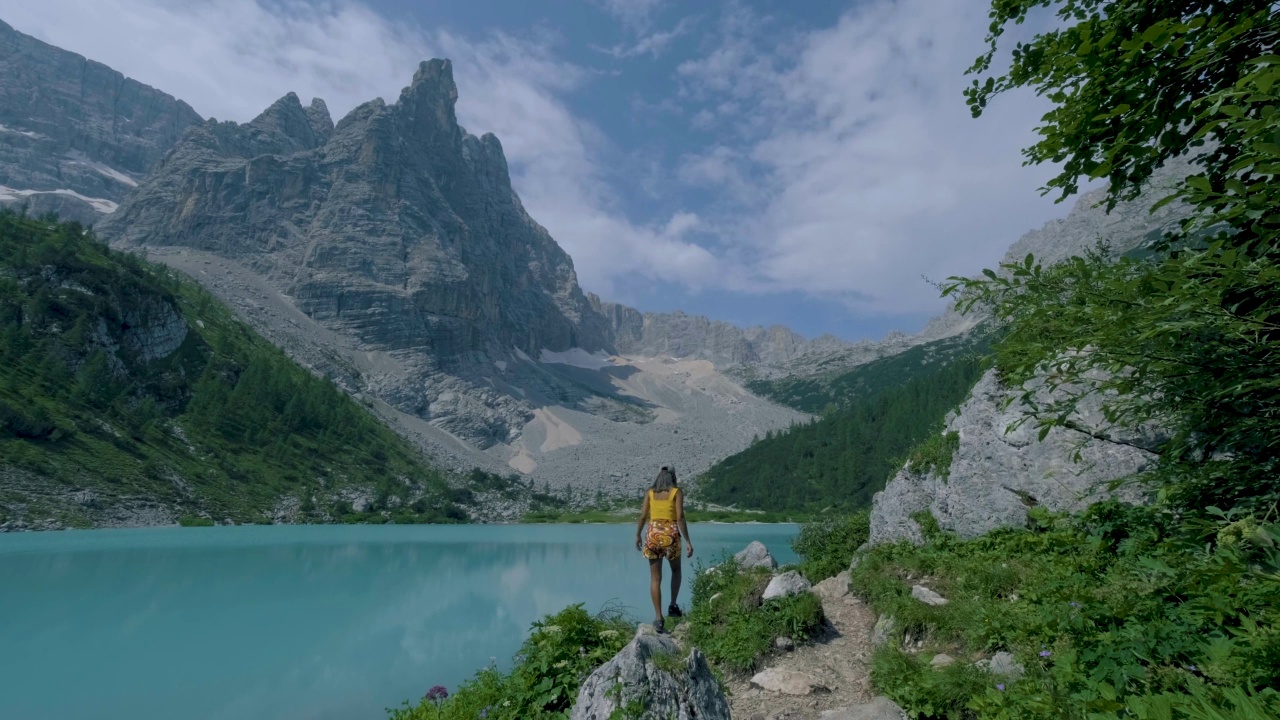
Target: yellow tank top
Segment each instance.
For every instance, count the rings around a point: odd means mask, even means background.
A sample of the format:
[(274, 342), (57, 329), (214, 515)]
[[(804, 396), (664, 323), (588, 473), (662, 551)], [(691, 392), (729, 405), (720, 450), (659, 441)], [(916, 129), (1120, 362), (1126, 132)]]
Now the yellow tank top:
[(673, 488), (666, 499), (657, 499), (655, 493), (652, 489), (649, 491), (650, 509), (649, 515), (651, 520), (663, 520), (676, 521), (676, 498), (681, 489)]

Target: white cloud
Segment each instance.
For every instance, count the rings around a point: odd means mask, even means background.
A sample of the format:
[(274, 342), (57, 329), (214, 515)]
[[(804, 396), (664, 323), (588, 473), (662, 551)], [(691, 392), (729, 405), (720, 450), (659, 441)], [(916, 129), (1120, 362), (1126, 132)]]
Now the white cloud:
[[(688, 229), (681, 220), (655, 219), (651, 228), (627, 221), (601, 172), (609, 141), (596, 128), (575, 118), (560, 97), (590, 79), (590, 72), (556, 59), (547, 41), (492, 33), (478, 39), (443, 31), (428, 32), (399, 19), (393, 23), (359, 3), (259, 2), (255, 0), (200, 0), (178, 4), (162, 0), (50, 0), (7, 7), (4, 18), (19, 30), (101, 62), (189, 102), (198, 112), (224, 120), (248, 121), (289, 90), (303, 98), (324, 97), (336, 119), (360, 103), (379, 96), (393, 102), (421, 60), (438, 56), (452, 59), (460, 95), (457, 107), (460, 122), (473, 133), (493, 132), (502, 140), (517, 191), (530, 214), (547, 228), (573, 258), (583, 287), (610, 296), (618, 274), (662, 274), (673, 281), (697, 285), (716, 275), (711, 254), (684, 239)], [(659, 3), (617, 3), (615, 9), (626, 18), (645, 18)]]
[[(961, 74), (983, 48), (988, 3), (977, 0), (868, 0), (857, 3), (834, 27), (805, 33), (731, 2), (702, 41), (707, 52), (680, 66), (671, 98), (650, 98), (657, 108), (679, 103), (665, 118), (710, 132), (707, 146), (682, 158), (665, 193), (680, 208), (683, 189), (711, 191), (717, 198), (708, 204), (632, 223), (620, 195), (660, 187), (651, 168), (621, 181), (611, 139), (569, 110), (565, 97), (597, 79), (592, 72), (558, 59), (553, 41), (544, 37), (468, 36), (391, 21), (355, 2), (310, 4), (296, 0), (194, 0), (177, 5), (169, 0), (46, 0), (41, 3), (5, 3), (4, 18), (16, 28), (99, 61), (188, 101), (202, 114), (246, 122), (287, 91), (325, 99), (336, 116), (377, 95), (393, 101), (422, 59), (441, 56), (454, 60), (460, 121), (473, 133), (494, 132), (502, 141), (518, 192), (532, 216), (572, 255), (583, 287), (609, 297), (636, 278), (665, 280), (691, 291), (797, 292), (840, 300), (858, 312), (920, 314), (940, 308), (935, 291), (919, 279), (974, 272), (995, 262), (1021, 233), (1066, 210), (1035, 191), (1053, 172), (1047, 167), (1022, 168), (1019, 149), (1030, 144), (1046, 102), (1027, 94), (999, 98), (979, 120), (971, 119), (960, 92), (969, 79)], [(662, 0), (596, 0), (639, 35), (648, 31)]]
[(987, 3), (969, 0), (876, 0), (855, 5), (834, 27), (800, 37), (783, 35), (771, 46), (768, 24), (742, 5), (731, 5), (721, 26), (721, 41), (708, 53), (679, 67), (682, 97), (706, 104), (694, 121), (737, 140), (685, 158), (677, 177), (690, 184), (719, 185), (746, 199), (719, 223), (738, 238), (737, 251), (760, 291), (797, 291), (844, 300), (853, 310), (878, 314), (923, 314), (941, 307), (935, 290), (920, 279), (972, 273), (995, 262), (1018, 235), (1067, 209), (1039, 196), (1037, 189), (1054, 171), (1048, 167), (1021, 168), (1020, 149), (1036, 141), (1033, 129), (1048, 103), (1027, 93), (1000, 98), (978, 120), (972, 119), (960, 91), (970, 79), (961, 74), (982, 50), (987, 21)]
[(593, 0), (601, 7), (619, 20), (629, 28), (637, 32), (644, 32), (651, 24), (654, 16), (659, 8), (665, 4), (666, 0)]
[(624, 59), (645, 55), (649, 55), (656, 58), (667, 50), (675, 40), (689, 32), (697, 22), (696, 16), (688, 16), (680, 20), (672, 29), (665, 31), (658, 31), (642, 36), (633, 43), (616, 45), (608, 48), (592, 45), (593, 49), (617, 59)]

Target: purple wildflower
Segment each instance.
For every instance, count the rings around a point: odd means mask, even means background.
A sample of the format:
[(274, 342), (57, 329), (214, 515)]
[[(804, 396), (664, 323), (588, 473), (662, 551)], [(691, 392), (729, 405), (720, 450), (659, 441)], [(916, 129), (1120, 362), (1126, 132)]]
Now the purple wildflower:
[(1005, 689), (1005, 685), (1001, 683), (996, 686), (999, 691), (1004, 691)]
[(1045, 650), (1043, 650), (1039, 652), (1039, 656), (1042, 657), (1048, 657), (1051, 655), (1051, 651)]
[(1069, 602), (1069, 606), (1074, 607), (1080, 607), (1080, 604), (1076, 602), (1072, 601), (1073, 602)]
[(444, 686), (436, 685), (429, 689), (429, 690), (423, 698), (437, 703), (447, 698), (448, 694), (447, 690)]
[(487, 718), (488, 709), (490, 708), (486, 707), (480, 711), (479, 717), (482, 719)]

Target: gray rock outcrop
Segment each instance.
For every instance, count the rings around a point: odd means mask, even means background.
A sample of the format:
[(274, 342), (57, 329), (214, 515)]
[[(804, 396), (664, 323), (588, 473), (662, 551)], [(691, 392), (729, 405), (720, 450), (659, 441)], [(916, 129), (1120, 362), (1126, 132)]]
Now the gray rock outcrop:
[(106, 66), (32, 38), (0, 21), (0, 205), (27, 204), (32, 214), (54, 213), (89, 224), (115, 209), (189, 127), (204, 121), (190, 106), (158, 90), (128, 78)]
[(772, 577), (761, 596), (763, 601), (787, 597), (794, 595), (811, 591), (811, 584), (796, 571), (791, 570)]
[(765, 545), (759, 541), (752, 541), (747, 547), (735, 554), (734, 558), (740, 569), (751, 569), (763, 567), (773, 570), (777, 568), (776, 560), (770, 555)]
[[(912, 515), (922, 511), (930, 511), (940, 527), (967, 539), (997, 528), (1024, 526), (1028, 509), (1039, 504), (1053, 511), (1078, 511), (1110, 495), (1134, 504), (1146, 500), (1143, 490), (1129, 486), (1110, 494), (1105, 487), (1107, 482), (1143, 471), (1157, 460), (1151, 449), (1160, 441), (1159, 433), (1148, 428), (1132, 433), (1107, 426), (1101, 412), (1101, 398), (1093, 396), (1081, 403), (1072, 420), (1077, 429), (1055, 428), (1040, 442), (1037, 428), (1029, 421), (1006, 433), (1029, 410), (1019, 399), (1006, 405), (1006, 401), (1021, 395), (1019, 390), (1002, 387), (993, 369), (981, 378), (960, 410), (948, 422), (946, 431), (958, 433), (959, 441), (947, 478), (930, 471), (921, 474), (904, 467), (872, 501), (870, 544), (905, 540), (922, 543), (924, 535)], [(1040, 397), (1046, 396), (1042, 377), (1029, 381)]]
[(660, 655), (677, 655), (679, 646), (671, 637), (657, 634), (651, 626), (641, 624), (634, 639), (613, 658), (592, 672), (583, 682), (570, 714), (571, 720), (608, 720), (615, 711), (636, 702), (644, 708), (635, 720), (730, 720), (729, 706), (701, 651), (691, 649), (680, 673), (674, 674), (657, 666), (653, 660)]

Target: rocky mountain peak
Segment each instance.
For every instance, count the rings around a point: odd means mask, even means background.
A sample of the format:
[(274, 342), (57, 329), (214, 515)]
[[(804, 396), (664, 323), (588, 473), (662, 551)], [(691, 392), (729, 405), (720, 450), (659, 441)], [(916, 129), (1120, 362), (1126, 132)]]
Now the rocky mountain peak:
[(258, 134), (256, 140), (260, 151), (266, 151), (275, 154), (286, 154), (314, 149), (327, 140), (329, 136), (317, 134), (312, 115), (303, 107), (299, 98), (294, 92), (289, 92), (247, 124), (246, 128)]
[(335, 126), (326, 103), (323, 99), (316, 97), (311, 102), (306, 111), (313, 133), (323, 141), (327, 141), (333, 134)]
[(394, 107), (401, 121), (400, 133), (407, 139), (428, 145), (436, 152), (450, 152), (456, 150), (465, 133), (457, 122), (455, 109), (458, 93), (453, 77), (451, 61), (434, 59), (420, 64), (409, 86), (403, 89)]
[(494, 372), (494, 360), (507, 361), (515, 350), (531, 357), (577, 348), (592, 352), (610, 347), (608, 328), (579, 288), (571, 259), (525, 211), (512, 188), (501, 144), (492, 134), (477, 139), (458, 126), (454, 113), (457, 91), (448, 60), (423, 62), (394, 105), (374, 100), (355, 108), (330, 131), (328, 112), (322, 101), (305, 108), (295, 93), (288, 93), (247, 124), (209, 123), (185, 137), (99, 232), (104, 239), (125, 246), (177, 246), (207, 250), (252, 268), (305, 315), (370, 351), (395, 353), (405, 373), (383, 380), (377, 393), (408, 414), (431, 418), (471, 439), (505, 438), (513, 421), (523, 422), (523, 411), (514, 400), (483, 399), (475, 409), (458, 406), (473, 393), (457, 380)]

